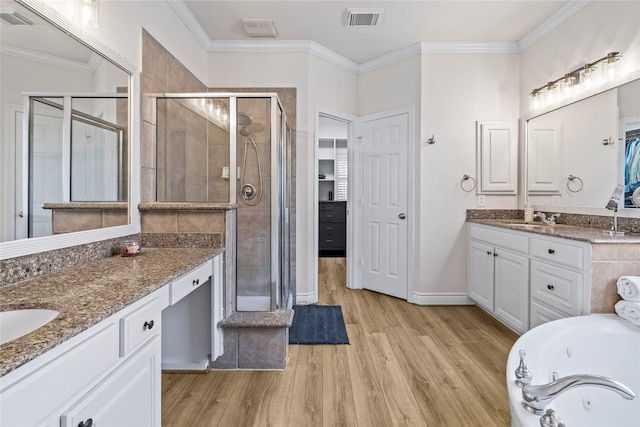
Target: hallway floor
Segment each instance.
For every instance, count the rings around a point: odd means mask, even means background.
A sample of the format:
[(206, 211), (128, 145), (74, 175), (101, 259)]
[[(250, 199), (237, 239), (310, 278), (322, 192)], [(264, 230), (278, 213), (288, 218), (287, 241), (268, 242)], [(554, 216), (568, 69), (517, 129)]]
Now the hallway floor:
[(351, 345), (329, 346), (289, 345), (287, 370), (279, 371), (210, 371), (206, 374), (183, 374), (167, 373), (162, 375), (162, 420), (164, 426), (206, 425), (211, 426), (507, 426), (510, 422), (504, 372), (508, 351), (518, 337), (475, 306), (417, 306), (395, 298), (363, 290), (350, 290), (345, 287), (345, 258), (320, 258), (320, 304), (341, 305)]

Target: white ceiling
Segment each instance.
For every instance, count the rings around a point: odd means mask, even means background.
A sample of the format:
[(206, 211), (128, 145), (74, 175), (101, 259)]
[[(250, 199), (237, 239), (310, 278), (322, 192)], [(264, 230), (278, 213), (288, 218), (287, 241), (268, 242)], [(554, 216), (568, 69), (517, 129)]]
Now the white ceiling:
[[(331, 0), (275, 1), (265, 0), (251, 1), (237, 0), (229, 1), (207, 0), (173, 0), (174, 4), (183, 2), (195, 19), (187, 23), (195, 34), (204, 34), (211, 42), (249, 40), (242, 28), (241, 19), (269, 18), (274, 20), (278, 35), (277, 39), (266, 39), (273, 41), (313, 41), (354, 62), (360, 64), (420, 42), (445, 43), (518, 43), (533, 32), (539, 31), (568, 10), (574, 2), (563, 0), (508, 0), (496, 1), (474, 0), (460, 1), (456, 0), (372, 1), (355, 0), (349, 1)], [(344, 26), (345, 9), (354, 8), (383, 8), (382, 25), (378, 27), (356, 28)], [(202, 28), (192, 28), (198, 24)]]

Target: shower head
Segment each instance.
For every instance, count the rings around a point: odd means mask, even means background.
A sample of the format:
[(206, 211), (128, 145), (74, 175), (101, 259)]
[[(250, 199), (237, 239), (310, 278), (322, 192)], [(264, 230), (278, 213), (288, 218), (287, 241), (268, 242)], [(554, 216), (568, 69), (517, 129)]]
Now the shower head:
[(237, 122), (238, 126), (240, 126), (244, 128), (252, 124), (252, 118), (248, 114), (241, 112), (240, 111), (237, 115)]
[(248, 137), (251, 135), (251, 131), (250, 130), (247, 126), (244, 126), (240, 128), (239, 131), (238, 131), (241, 136)]

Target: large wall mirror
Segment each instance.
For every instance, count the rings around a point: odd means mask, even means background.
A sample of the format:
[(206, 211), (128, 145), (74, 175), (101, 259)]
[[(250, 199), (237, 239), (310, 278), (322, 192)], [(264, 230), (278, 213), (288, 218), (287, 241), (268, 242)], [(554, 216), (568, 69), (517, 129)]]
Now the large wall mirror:
[(624, 211), (624, 216), (640, 217), (640, 80), (633, 80), (619, 86), (531, 119), (527, 123), (527, 171), (526, 175), (528, 203), (539, 209), (574, 212), (584, 208), (604, 208), (618, 185), (625, 186), (625, 197), (619, 201), (619, 208)]
[(136, 70), (111, 50), (42, 2), (35, 0), (0, 0), (0, 45), (1, 133), (2, 177), (0, 203), (1, 226), (0, 231), (0, 256), (4, 258), (139, 232), (130, 204), (139, 192), (133, 191), (138, 181), (131, 164), (138, 129), (132, 129), (133, 115), (137, 109), (132, 89)]

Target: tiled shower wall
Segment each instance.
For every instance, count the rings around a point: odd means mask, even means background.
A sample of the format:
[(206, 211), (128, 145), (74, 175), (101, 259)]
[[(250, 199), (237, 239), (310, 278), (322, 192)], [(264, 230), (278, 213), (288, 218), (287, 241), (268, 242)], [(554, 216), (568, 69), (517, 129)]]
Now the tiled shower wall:
[[(173, 181), (169, 184), (156, 181), (156, 169), (164, 166), (157, 164), (156, 139), (156, 128), (158, 121), (153, 103), (155, 98), (144, 95), (164, 93), (225, 92), (274, 92), (278, 94), (286, 114), (291, 133), (291, 207), (290, 211), (291, 247), (291, 289), (295, 294), (295, 168), (296, 88), (208, 88), (148, 33), (143, 30), (142, 69), (141, 77), (142, 95), (141, 115), (142, 121), (141, 156), (141, 202), (156, 202), (156, 190), (161, 194), (168, 189), (175, 189), (174, 197), (184, 187), (185, 195), (204, 197), (201, 188), (202, 178), (197, 172), (187, 179), (189, 151), (185, 149), (172, 164), (170, 168), (179, 169), (181, 162), (185, 165), (184, 172), (174, 170)], [(220, 129), (210, 124), (204, 135), (208, 132), (210, 142), (214, 147), (208, 151), (213, 158), (207, 159), (208, 167), (213, 169), (207, 187), (209, 191), (204, 200), (212, 202), (228, 202), (228, 196), (223, 200), (219, 200), (220, 195), (228, 191), (228, 182), (221, 179), (222, 167), (227, 165), (229, 156), (228, 134), (223, 135)], [(246, 223), (249, 232), (259, 234), (269, 226), (270, 216), (256, 215), (256, 210), (246, 206), (239, 199), (238, 208), (238, 224)], [(160, 132), (175, 132), (167, 140), (183, 138), (184, 147), (191, 146), (196, 150), (197, 142), (189, 140), (179, 129), (165, 129)], [(243, 239), (238, 235), (238, 258), (242, 257), (242, 253), (246, 246), (260, 247), (260, 242)], [(270, 162), (269, 157), (262, 149), (261, 156), (264, 171), (268, 171)], [(244, 138), (239, 137), (238, 163), (242, 160), (244, 149)], [(246, 290), (238, 289), (239, 295), (256, 293), (258, 288), (253, 286)], [(263, 183), (264, 188), (269, 189), (270, 182), (266, 176)], [(247, 215), (246, 221), (241, 221), (239, 217)], [(194, 119), (193, 126), (199, 126), (198, 120)], [(197, 184), (187, 190), (189, 183)], [(252, 275), (258, 271), (246, 272)], [(171, 148), (159, 147), (159, 150)]]

